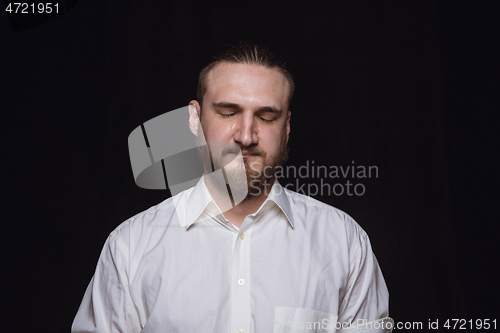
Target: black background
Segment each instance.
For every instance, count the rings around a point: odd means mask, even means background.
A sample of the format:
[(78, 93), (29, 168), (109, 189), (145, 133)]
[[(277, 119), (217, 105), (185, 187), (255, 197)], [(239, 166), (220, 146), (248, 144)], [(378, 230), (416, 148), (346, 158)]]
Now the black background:
[(244, 39), (265, 45), (284, 57), (297, 85), (292, 110), (289, 165), (300, 166), (313, 159), (316, 165), (378, 165), (379, 177), (361, 181), (367, 187), (364, 196), (316, 196), (323, 201), (349, 212), (368, 233), (390, 292), (390, 314), (397, 322), (439, 320), (441, 326), (448, 318), (499, 319), (498, 221), (498, 120), (500, 88), (500, 56), (498, 38), (499, 2), (460, 1), (446, 2), (420, 1), (348, 2), (310, 3), (241, 3), (161, 1), (153, 4), (141, 1), (100, 2), (86, 0), (50, 22), (13, 33), (6, 14), (0, 13), (2, 173), (2, 332), (68, 332), (107, 236), (122, 221), (170, 196), (168, 191), (143, 190), (134, 184), (127, 147), (128, 134), (140, 124), (160, 114), (186, 105), (195, 95), (198, 72), (223, 45)]

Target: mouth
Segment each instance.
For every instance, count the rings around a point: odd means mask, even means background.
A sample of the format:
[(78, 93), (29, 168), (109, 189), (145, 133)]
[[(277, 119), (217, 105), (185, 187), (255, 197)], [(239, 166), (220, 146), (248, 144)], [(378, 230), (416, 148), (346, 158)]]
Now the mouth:
[(252, 153), (247, 150), (243, 150), (239, 151), (228, 151), (224, 153), (223, 154), (223, 155), (230, 156), (230, 158), (235, 158), (240, 152), (241, 154), (243, 159), (250, 159), (260, 155), (260, 153)]
[(257, 154), (252, 154), (247, 151), (242, 151), (241, 154), (242, 152), (242, 156), (245, 160), (246, 159), (252, 158), (259, 155)]

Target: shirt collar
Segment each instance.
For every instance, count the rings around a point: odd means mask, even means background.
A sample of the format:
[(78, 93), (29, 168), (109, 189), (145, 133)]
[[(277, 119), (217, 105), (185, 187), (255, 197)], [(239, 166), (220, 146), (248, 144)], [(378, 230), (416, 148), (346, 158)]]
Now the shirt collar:
[[(204, 176), (202, 176), (187, 198), (184, 205), (181, 204), (176, 207), (181, 211), (180, 222), (181, 226), (188, 228), (196, 222), (205, 210), (212, 215), (222, 214), (219, 208), (213, 199), (204, 181)], [(293, 229), (294, 227), (293, 216), (289, 199), (285, 191), (276, 178), (270, 192), (270, 193), (266, 199), (256, 212), (249, 215), (255, 216), (265, 211), (269, 206), (268, 202), (276, 204), (284, 214)]]

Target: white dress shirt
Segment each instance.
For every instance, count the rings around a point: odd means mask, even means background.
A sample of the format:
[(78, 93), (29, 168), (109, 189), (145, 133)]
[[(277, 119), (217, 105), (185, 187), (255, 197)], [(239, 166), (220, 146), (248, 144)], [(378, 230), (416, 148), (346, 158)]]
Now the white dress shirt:
[(196, 186), (162, 202), (120, 224), (108, 237), (98, 261), (95, 273), (86, 291), (72, 327), (72, 332), (171, 332), (194, 333), (341, 332), (345, 330), (353, 332), (391, 332), (393, 321), (388, 317), (388, 291), (367, 235), (351, 217), (342, 211), (309, 197), (285, 189), (276, 180), (269, 196), (256, 212), (247, 216), (239, 228), (230, 223), (219, 210), (208, 190), (202, 177)]

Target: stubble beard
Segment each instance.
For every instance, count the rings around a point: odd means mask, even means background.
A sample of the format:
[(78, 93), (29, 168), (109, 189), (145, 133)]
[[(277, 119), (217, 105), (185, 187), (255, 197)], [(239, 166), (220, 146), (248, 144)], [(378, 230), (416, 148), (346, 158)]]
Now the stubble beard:
[[(264, 192), (268, 195), (276, 177), (276, 173), (281, 166), (287, 161), (289, 154), (289, 148), (287, 144), (285, 127), (283, 128), (280, 140), (280, 146), (276, 156), (272, 158), (264, 151), (255, 146), (242, 146), (238, 144), (240, 150), (248, 151), (249, 154), (254, 154), (261, 157), (262, 162), (249, 162), (248, 159), (243, 159), (245, 172), (238, 168), (232, 168), (224, 167), (223, 171), (228, 182), (231, 184), (230, 189), (233, 196), (237, 196), (236, 193), (242, 193), (247, 192), (245, 200), (251, 200), (258, 197)], [(236, 152), (235, 145), (228, 144), (227, 149), (223, 150), (221, 154), (214, 154), (214, 149), (210, 148), (211, 155), (206, 145), (198, 146), (198, 153), (203, 162), (205, 169), (205, 174), (209, 173), (213, 166), (215, 171), (223, 166), (221, 162), (222, 157), (230, 152)], [(225, 182), (214, 181), (209, 184), (216, 188), (221, 194), (227, 192), (227, 186)], [(198, 138), (204, 133), (199, 129), (198, 134)], [(257, 164), (262, 164), (262, 168), (256, 168)], [(209, 147), (211, 142), (207, 142)], [(220, 157), (213, 156), (220, 155)]]
[(278, 168), (284, 164), (288, 158), (289, 151), (286, 140), (286, 132), (282, 131), (280, 146), (277, 155), (273, 158), (269, 156), (266, 152), (254, 146), (244, 146), (238, 145), (240, 150), (244, 150), (261, 158), (261, 162), (251, 161), (254, 159), (243, 159), (245, 171), (236, 169), (225, 168), (226, 176), (231, 186), (231, 191), (240, 193), (247, 192), (245, 200), (252, 200), (257, 198), (264, 192), (268, 195), (274, 182)]
[(258, 197), (262, 192), (269, 194), (272, 186), (276, 178), (276, 173), (281, 166), (287, 161), (289, 153), (289, 148), (286, 141), (286, 133), (283, 129), (282, 133), (280, 145), (277, 155), (272, 159), (268, 154), (264, 152), (260, 155), (262, 159), (262, 168), (255, 168), (255, 162), (249, 162), (245, 160), (246, 175), (247, 180), (246, 184), (248, 191), (247, 199), (249, 199)]

